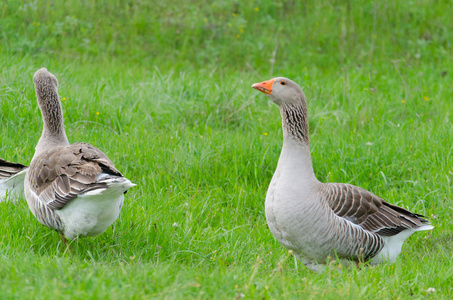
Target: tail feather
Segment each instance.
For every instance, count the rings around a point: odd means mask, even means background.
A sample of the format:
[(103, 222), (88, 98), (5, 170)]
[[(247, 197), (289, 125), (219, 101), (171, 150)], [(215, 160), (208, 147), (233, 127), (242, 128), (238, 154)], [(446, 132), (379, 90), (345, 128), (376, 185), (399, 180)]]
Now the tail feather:
[[(137, 185), (131, 182), (131, 181), (124, 177), (111, 177), (100, 180), (100, 182), (107, 184), (107, 188), (103, 188), (90, 191), (84, 194), (84, 195), (89, 196), (97, 195), (104, 194), (102, 195), (111, 194), (124, 194), (128, 189), (133, 187)], [(81, 196), (80, 194), (79, 197)]]
[(429, 224), (428, 224), (421, 226), (413, 229), (416, 231), (419, 231), (430, 230), (434, 229), (434, 226)]
[(26, 168), (8, 178), (2, 179), (0, 179), (0, 201), (6, 200), (4, 199), (3, 199), (7, 194), (11, 196), (13, 199), (19, 196), (21, 192), (24, 188), (24, 182), (25, 176), (28, 170), (28, 168)]

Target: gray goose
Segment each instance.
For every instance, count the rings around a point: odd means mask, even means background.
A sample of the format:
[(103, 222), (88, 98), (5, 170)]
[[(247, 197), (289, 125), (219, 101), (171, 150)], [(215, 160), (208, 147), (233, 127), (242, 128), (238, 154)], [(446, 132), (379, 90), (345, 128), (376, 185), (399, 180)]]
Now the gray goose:
[(393, 263), (400, 252), (404, 240), (416, 231), (434, 229), (423, 216), (391, 204), (370, 192), (359, 187), (348, 184), (319, 182), (315, 176), (310, 155), (306, 98), (300, 87), (291, 80), (281, 76), (273, 79), (252, 85), (252, 87), (264, 93), (279, 106), (282, 118), (283, 138), (283, 145), (276, 169), (268, 189), (265, 204), (265, 214), (268, 225), (275, 238), (295, 255), (305, 266), (314, 271), (323, 271), (328, 260), (337, 256), (342, 264), (369, 262), (373, 264), (384, 262)]
[(58, 84), (56, 77), (43, 67), (35, 73), (33, 78), (38, 104), (41, 110), (43, 122), (43, 130), (26, 176), (24, 186), (26, 199), (30, 209), (39, 222), (50, 228), (55, 229), (67, 238), (72, 240), (80, 236), (89, 236), (98, 235), (105, 231), (118, 217), (123, 204), (124, 196), (127, 190), (135, 185), (121, 174), (107, 156), (100, 150), (90, 144), (82, 143), (69, 144), (64, 128), (62, 109), (57, 90)]
[(19, 197), (23, 190), (24, 182), (25, 175), (28, 169), (28, 167), (19, 163), (15, 163), (0, 159), (0, 202), (6, 201), (8, 199), (15, 200)]

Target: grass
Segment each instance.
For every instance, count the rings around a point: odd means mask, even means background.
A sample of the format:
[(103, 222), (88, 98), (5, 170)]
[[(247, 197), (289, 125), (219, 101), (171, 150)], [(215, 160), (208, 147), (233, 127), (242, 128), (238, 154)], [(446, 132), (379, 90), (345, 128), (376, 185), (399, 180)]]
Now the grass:
[[(124, 175), (137, 184), (126, 196), (126, 203), (118, 220), (101, 236), (75, 240), (67, 250), (58, 234), (39, 224), (29, 211), (25, 201), (0, 204), (0, 298), (238, 298), (424, 298), (449, 299), (453, 293), (453, 229), (452, 186), (453, 172), (452, 78), (452, 4), (448, 1), (418, 1), (409, 3), (350, 1), (345, 4), (335, 1), (283, 1), (281, 5), (269, 1), (240, 3), (229, 1), (159, 2), (155, 3), (114, 1), (102, 2), (74, 1), (39, 3), (10, 0), (2, 9), (0, 47), (1, 60), (0, 85), (0, 157), (27, 164), (33, 155), (42, 126), (31, 77), (43, 65), (59, 78), (67, 134), (71, 142), (85, 141), (102, 149)], [(322, 181), (351, 183), (366, 188), (392, 203), (426, 215), (436, 227), (432, 232), (419, 232), (408, 239), (396, 264), (339, 271), (335, 265), (325, 274), (310, 273), (275, 240), (267, 228), (264, 212), (264, 197), (281, 149), (281, 121), (278, 108), (249, 85), (279, 75), (287, 76), (301, 84), (308, 98), (312, 157), (317, 178)]]

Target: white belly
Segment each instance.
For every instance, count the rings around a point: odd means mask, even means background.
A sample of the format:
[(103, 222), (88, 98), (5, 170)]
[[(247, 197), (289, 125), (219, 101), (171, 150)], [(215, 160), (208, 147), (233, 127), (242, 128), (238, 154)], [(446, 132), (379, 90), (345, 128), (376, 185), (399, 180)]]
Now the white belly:
[(320, 213), (320, 210), (314, 210), (315, 206), (312, 202), (316, 202), (310, 188), (304, 189), (302, 185), (285, 184), (285, 182), (292, 182), (288, 180), (283, 180), (277, 171), (272, 180), (266, 197), (265, 208), (266, 218), (270, 229), (275, 238), (284, 246), (289, 250), (293, 250), (296, 255), (300, 257), (307, 257), (311, 259), (324, 259), (331, 250), (329, 245), (324, 245), (328, 249), (321, 249), (319, 240), (326, 234), (326, 230), (322, 230), (325, 226), (318, 226), (319, 223), (325, 223), (329, 215)]
[(118, 217), (122, 207), (124, 199), (124, 194), (113, 197), (110, 195), (87, 195), (79, 196), (66, 205), (63, 209), (54, 211), (60, 218), (64, 229), (63, 234), (69, 239), (73, 239), (79, 236), (91, 236), (98, 235), (105, 231)]

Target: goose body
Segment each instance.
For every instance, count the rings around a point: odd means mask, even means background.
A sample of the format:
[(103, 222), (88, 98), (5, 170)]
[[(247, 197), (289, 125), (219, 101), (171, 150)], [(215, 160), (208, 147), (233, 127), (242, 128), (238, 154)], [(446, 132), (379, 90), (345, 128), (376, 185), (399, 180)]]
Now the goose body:
[(8, 199), (16, 200), (21, 194), (23, 190), (24, 184), (24, 179), (28, 168), (24, 165), (18, 163), (14, 163), (1, 159), (0, 160), (0, 202), (4, 201)]
[(67, 238), (74, 239), (80, 236), (89, 236), (98, 235), (105, 231), (118, 217), (124, 201), (124, 195), (128, 189), (136, 185), (122, 175), (107, 156), (100, 150), (90, 144), (82, 143), (69, 144), (64, 128), (61, 106), (57, 92), (58, 82), (54, 75), (43, 68), (36, 72), (33, 78), (38, 102), (42, 113), (44, 126), (43, 131), (25, 179), (24, 188), (27, 202), (32, 212), (39, 222), (62, 233)]
[(277, 166), (266, 195), (265, 212), (269, 228), (276, 239), (289, 250), (311, 270), (320, 271), (324, 269), (324, 264), (330, 259), (338, 257), (342, 263), (369, 261), (374, 264), (386, 261), (392, 264), (400, 252), (404, 240), (416, 231), (429, 230), (433, 228), (422, 216), (387, 202), (370, 192), (359, 187), (347, 184), (319, 182), (315, 177), (310, 155), (308, 132), (307, 107), (305, 97), (301, 89), (295, 82), (283, 77), (280, 77), (252, 85), (252, 87), (268, 95), (272, 101), (280, 106), (283, 131), (283, 146)]

